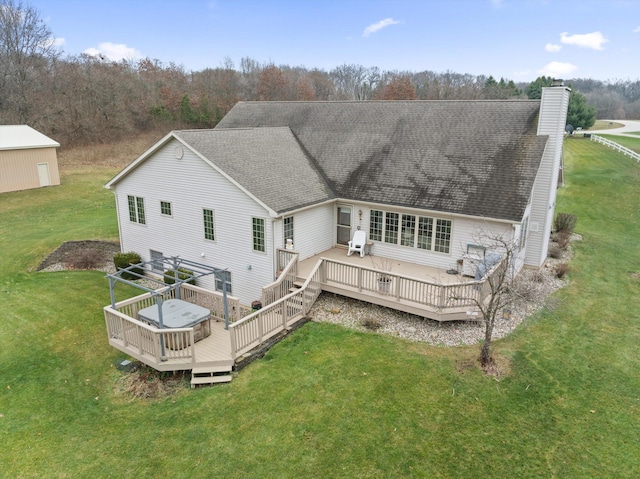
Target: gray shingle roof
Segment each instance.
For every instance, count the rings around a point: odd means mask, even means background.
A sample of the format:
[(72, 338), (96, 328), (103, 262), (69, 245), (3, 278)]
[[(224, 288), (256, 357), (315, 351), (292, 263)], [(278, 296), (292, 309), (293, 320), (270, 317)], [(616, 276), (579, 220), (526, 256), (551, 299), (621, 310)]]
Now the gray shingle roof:
[(184, 141), (269, 207), (280, 213), (333, 198), (333, 194), (325, 181), (287, 126), (274, 128), (248, 128), (224, 130), (197, 130), (175, 131), (174, 135)]
[[(215, 130), (231, 128), (289, 127), (308, 155), (307, 159), (314, 163), (312, 183), (317, 187), (313, 190), (297, 189), (304, 197), (297, 198), (295, 193), (289, 193), (289, 200), (294, 204), (312, 203), (319, 190), (317, 182), (324, 177), (332, 193), (341, 198), (517, 221), (521, 220), (529, 198), (547, 139), (536, 135), (540, 101), (513, 101), (279, 102), (240, 102), (224, 117)], [(255, 159), (260, 169), (243, 171), (248, 176), (255, 176), (257, 171), (269, 171), (275, 175), (288, 175), (286, 185), (280, 181), (266, 197), (275, 198), (289, 187), (305, 179), (306, 169), (287, 171), (279, 160), (263, 156)], [(281, 141), (273, 137), (264, 144)], [(245, 179), (237, 178), (244, 185)]]

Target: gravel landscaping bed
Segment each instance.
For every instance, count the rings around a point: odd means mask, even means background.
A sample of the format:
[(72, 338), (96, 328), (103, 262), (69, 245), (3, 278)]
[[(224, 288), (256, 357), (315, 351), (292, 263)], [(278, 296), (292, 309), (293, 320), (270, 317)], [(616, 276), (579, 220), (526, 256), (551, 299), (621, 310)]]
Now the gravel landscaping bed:
[[(484, 338), (484, 322), (458, 321), (440, 322), (329, 293), (322, 293), (310, 311), (309, 315), (313, 321), (337, 324), (360, 331), (369, 330), (435, 345), (450, 346), (476, 344)], [(563, 279), (557, 278), (556, 267), (560, 264), (566, 264), (572, 255), (570, 246), (557, 258), (548, 258), (541, 270), (524, 270), (517, 276), (521, 286), (520, 290), (526, 290), (528, 300), (515, 299), (509, 313), (498, 320), (493, 333), (493, 339), (499, 339), (506, 336), (517, 328), (527, 318), (544, 307), (552, 307), (548, 297), (567, 283), (566, 275)], [(573, 240), (580, 239), (579, 235), (574, 235)]]

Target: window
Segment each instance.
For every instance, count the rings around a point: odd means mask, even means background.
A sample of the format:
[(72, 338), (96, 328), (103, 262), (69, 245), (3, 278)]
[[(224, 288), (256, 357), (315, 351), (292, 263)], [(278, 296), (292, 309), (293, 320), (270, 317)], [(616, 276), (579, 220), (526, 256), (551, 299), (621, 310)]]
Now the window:
[(172, 215), (171, 204), (170, 202), (164, 201), (160, 201), (161, 216), (162, 215), (166, 216), (170, 216)]
[(403, 213), (402, 218), (401, 243), (401, 245), (406, 246), (413, 246), (415, 237), (415, 229), (416, 217), (413, 215), (404, 215)]
[(370, 210), (370, 230), (369, 234), (370, 240), (375, 241), (382, 241), (383, 227), (383, 212), (378, 210)]
[(265, 235), (265, 220), (262, 218), (257, 218), (253, 217), (252, 220), (253, 247), (254, 251), (266, 252)]
[(215, 239), (214, 214), (213, 210), (207, 209), (203, 209), (204, 236), (208, 240), (214, 241)]
[(387, 243), (444, 253), (450, 253), (452, 226), (452, 221), (428, 217), (375, 210), (370, 210), (369, 236), (372, 241), (383, 241)]
[(158, 251), (150, 250), (151, 265), (154, 272), (162, 273), (164, 270), (163, 253)]
[(450, 248), (451, 232), (451, 221), (447, 220), (437, 219), (436, 221), (435, 238), (434, 251), (439, 252), (448, 253)]
[(294, 216), (284, 217), (283, 224), (283, 232), (284, 236), (283, 240), (283, 244), (286, 245), (288, 238), (294, 243), (294, 226), (293, 228), (294, 222)]
[(523, 221), (521, 226), (520, 243), (519, 241), (520, 248), (521, 250), (525, 248), (528, 232), (528, 227), (529, 219), (527, 216)]
[(223, 283), (226, 288), (227, 294), (232, 294), (231, 276), (231, 272), (225, 271), (221, 273), (224, 277), (222, 280), (217, 274), (215, 279), (216, 287), (216, 291), (223, 291)]
[(128, 203), (130, 222), (136, 222), (140, 224), (146, 224), (145, 216), (144, 203), (144, 198), (128, 195)]
[(433, 219), (425, 217), (419, 217), (418, 226), (418, 232), (417, 247), (421, 249), (432, 250), (433, 233)]
[(384, 240), (386, 243), (390, 243), (397, 244), (398, 240), (399, 220), (399, 214), (395, 213), (385, 212), (385, 229)]

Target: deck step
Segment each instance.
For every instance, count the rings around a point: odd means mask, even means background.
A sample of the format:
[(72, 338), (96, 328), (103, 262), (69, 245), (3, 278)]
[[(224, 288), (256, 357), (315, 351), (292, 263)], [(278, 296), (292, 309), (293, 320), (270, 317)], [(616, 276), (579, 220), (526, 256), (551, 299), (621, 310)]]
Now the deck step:
[(231, 375), (218, 375), (216, 376), (204, 376), (192, 377), (191, 384), (192, 388), (198, 385), (212, 384), (219, 383), (229, 382), (233, 379)]
[(223, 365), (220, 366), (196, 367), (192, 369), (192, 376), (207, 374), (223, 372), (228, 373), (232, 370), (232, 365)]
[(229, 382), (233, 379), (231, 373), (233, 366), (233, 360), (216, 365), (196, 367), (192, 369), (191, 387), (193, 388), (197, 385), (213, 384), (218, 383)]

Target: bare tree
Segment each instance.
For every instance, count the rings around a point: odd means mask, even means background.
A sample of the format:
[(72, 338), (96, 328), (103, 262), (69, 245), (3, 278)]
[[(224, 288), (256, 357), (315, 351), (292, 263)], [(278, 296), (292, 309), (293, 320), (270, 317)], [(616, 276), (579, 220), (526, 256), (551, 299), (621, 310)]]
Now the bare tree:
[(478, 271), (477, 276), (481, 278), (473, 295), (469, 297), (451, 297), (452, 301), (461, 300), (468, 301), (474, 304), (484, 324), (485, 331), (480, 353), (480, 362), (483, 368), (488, 369), (494, 362), (492, 355), (492, 341), (494, 329), (498, 321), (507, 307), (515, 302), (518, 297), (514, 283), (516, 264), (520, 249), (516, 240), (498, 233), (488, 232), (479, 232), (473, 240), (485, 250), (484, 257), (479, 260), (477, 264)]
[(55, 44), (50, 31), (34, 8), (20, 1), (8, 0), (0, 0), (0, 111), (13, 110), (19, 114), (17, 120), (23, 123), (27, 123), (31, 116), (31, 105), (38, 88), (34, 86), (39, 70), (46, 69), (49, 62), (56, 58), (60, 53)]

